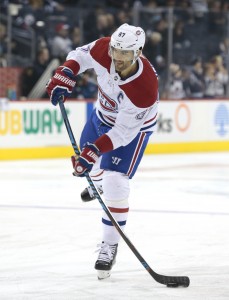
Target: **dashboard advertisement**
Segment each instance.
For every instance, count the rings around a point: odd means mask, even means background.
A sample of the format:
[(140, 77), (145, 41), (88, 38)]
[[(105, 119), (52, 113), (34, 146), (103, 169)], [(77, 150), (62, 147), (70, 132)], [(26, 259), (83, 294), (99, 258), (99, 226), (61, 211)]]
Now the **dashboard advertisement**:
[[(145, 153), (165, 153), (203, 151), (229, 151), (229, 100), (189, 100), (187, 101), (160, 101), (159, 108), (157, 126), (157, 130), (151, 137)], [(4, 98), (0, 98), (0, 159), (8, 159), (56, 157), (64, 157), (69, 155), (71, 146), (61, 115), (59, 108), (51, 105), (49, 101), (24, 101), (22, 102), (10, 101)], [(75, 101), (67, 101), (65, 105), (68, 113), (70, 123), (77, 141), (79, 140), (82, 129), (93, 108), (93, 103), (80, 100)]]

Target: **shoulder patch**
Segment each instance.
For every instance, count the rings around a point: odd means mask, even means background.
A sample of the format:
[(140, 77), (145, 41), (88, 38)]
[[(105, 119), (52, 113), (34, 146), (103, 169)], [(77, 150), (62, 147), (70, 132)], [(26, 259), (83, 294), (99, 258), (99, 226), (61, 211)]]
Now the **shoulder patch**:
[(141, 58), (141, 59), (143, 63), (143, 71), (140, 76), (137, 77), (137, 78), (130, 82), (126, 84), (119, 86), (125, 93), (134, 105), (140, 108), (146, 108), (151, 106), (157, 101), (158, 95), (158, 80), (156, 72), (147, 59), (143, 58)]
[(110, 71), (111, 59), (108, 53), (110, 40), (110, 37), (105, 37), (96, 41), (95, 45), (93, 47), (90, 52), (90, 53), (94, 60), (95, 60), (101, 65), (108, 70), (108, 72)]

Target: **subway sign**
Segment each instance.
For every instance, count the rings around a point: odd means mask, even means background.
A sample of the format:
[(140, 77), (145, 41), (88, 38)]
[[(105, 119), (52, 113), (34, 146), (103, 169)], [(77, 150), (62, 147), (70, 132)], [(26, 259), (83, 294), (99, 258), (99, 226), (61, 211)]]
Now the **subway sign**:
[(4, 111), (0, 111), (0, 136), (11, 135), (18, 135), (23, 134), (30, 135), (45, 134), (60, 133), (64, 130), (63, 125), (63, 120), (61, 115), (58, 110), (43, 109), (31, 109), (17, 110), (13, 109), (13, 110)]
[[(4, 149), (23, 148), (36, 148), (61, 147), (70, 146), (70, 143), (61, 113), (59, 107), (52, 106), (49, 101), (28, 101), (24, 102), (16, 101), (0, 101), (0, 153), (2, 151), (2, 156), (5, 155)], [(85, 102), (75, 101), (66, 103), (66, 108), (73, 131), (77, 139), (79, 139), (83, 126), (86, 120), (86, 115)]]

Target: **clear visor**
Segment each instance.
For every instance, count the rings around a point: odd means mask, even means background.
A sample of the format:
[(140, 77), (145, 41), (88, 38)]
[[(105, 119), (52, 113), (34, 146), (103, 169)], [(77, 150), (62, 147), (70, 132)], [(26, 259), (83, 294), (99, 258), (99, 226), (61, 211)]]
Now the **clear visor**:
[(112, 46), (110, 46), (110, 52), (112, 59), (116, 60), (127, 61), (133, 61), (134, 59), (134, 51), (132, 50), (124, 50), (116, 48)]

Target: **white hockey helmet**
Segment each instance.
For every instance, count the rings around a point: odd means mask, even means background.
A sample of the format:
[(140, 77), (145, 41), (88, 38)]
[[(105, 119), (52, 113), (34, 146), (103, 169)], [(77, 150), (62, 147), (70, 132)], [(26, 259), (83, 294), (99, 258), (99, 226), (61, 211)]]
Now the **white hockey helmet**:
[(143, 48), (145, 43), (145, 34), (144, 30), (140, 27), (135, 27), (126, 23), (122, 25), (121, 25), (111, 36), (110, 46), (117, 49), (124, 50), (133, 50), (134, 52), (134, 60), (135, 62), (139, 53)]

